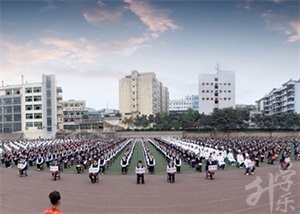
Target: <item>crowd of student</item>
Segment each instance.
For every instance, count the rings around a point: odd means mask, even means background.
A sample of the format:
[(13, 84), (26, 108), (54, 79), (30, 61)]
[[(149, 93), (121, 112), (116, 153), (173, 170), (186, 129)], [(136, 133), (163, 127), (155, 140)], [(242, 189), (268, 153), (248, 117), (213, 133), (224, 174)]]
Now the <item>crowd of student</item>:
[[(279, 158), (279, 163), (284, 166), (286, 158), (290, 158), (293, 149), (295, 160), (299, 160), (300, 139), (274, 138), (254, 137), (232, 138), (198, 138), (191, 139), (169, 138), (156, 138), (148, 140), (166, 159), (168, 163), (172, 160), (172, 165), (174, 164), (177, 173), (181, 172), (182, 160), (201, 173), (202, 167), (209, 160), (221, 170), (225, 170), (226, 165), (234, 165), (240, 168), (245, 168), (245, 174), (249, 173), (248, 166), (254, 161), (253, 172), (265, 159), (268, 164), (272, 164)], [(122, 153), (123, 155), (120, 162), (122, 174), (127, 174), (136, 141), (125, 139), (87, 140), (74, 140), (68, 139), (62, 140), (54, 139), (56, 140), (34, 141), (20, 141), (0, 142), (0, 154), (1, 159), (0, 163), (9, 168), (13, 165), (24, 166), (20, 170), (20, 176), (27, 175), (27, 171), (28, 167), (36, 166), (38, 170), (44, 170), (45, 167), (58, 166), (58, 170), (52, 174), (54, 181), (61, 171), (74, 165), (79, 174), (92, 167), (99, 168), (98, 172), (103, 174), (110, 164), (114, 162), (115, 158)], [(142, 142), (143, 153), (149, 173), (154, 173), (155, 169), (155, 159), (147, 146)], [(91, 181), (94, 183), (98, 178), (92, 177), (90, 172)]]

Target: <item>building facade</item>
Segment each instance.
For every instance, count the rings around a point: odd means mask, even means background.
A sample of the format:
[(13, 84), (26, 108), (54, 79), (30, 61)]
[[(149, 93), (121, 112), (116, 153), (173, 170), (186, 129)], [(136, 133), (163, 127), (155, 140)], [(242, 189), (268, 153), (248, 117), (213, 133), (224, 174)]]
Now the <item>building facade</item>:
[(66, 130), (74, 130), (79, 129), (79, 124), (81, 121), (83, 117), (83, 115), (88, 115), (88, 111), (86, 107), (86, 102), (83, 100), (70, 100), (66, 101), (61, 101), (60, 104), (62, 105), (63, 109), (63, 129)]
[(213, 112), (214, 109), (219, 109), (233, 107), (231, 108), (235, 108), (235, 71), (226, 71), (217, 69), (217, 74), (200, 74), (199, 77), (199, 113), (209, 114)]
[(54, 75), (43, 75), (41, 83), (21, 83), (20, 85), (4, 86), (0, 87), (0, 133), (14, 133), (19, 132), (24, 134), (24, 138), (32, 139), (41, 138), (54, 138), (62, 122), (62, 109), (58, 102), (62, 99), (61, 95), (62, 91), (61, 87), (57, 87), (56, 79)]
[(199, 96), (197, 95), (190, 95), (192, 96), (187, 96), (183, 99), (178, 99), (170, 100), (169, 105), (169, 111), (177, 112), (181, 112), (186, 111), (189, 109), (194, 109), (192, 110), (198, 111), (199, 109)]
[(119, 80), (119, 112), (124, 116), (134, 116), (138, 114), (153, 115), (163, 112), (168, 112), (169, 100), (169, 95), (168, 88), (163, 86), (163, 85), (156, 77), (155, 73), (152, 72), (148, 73), (139, 73), (136, 71), (132, 71), (131, 74)]
[(285, 113), (300, 113), (300, 79), (298, 80), (290, 80), (285, 83), (279, 88), (275, 88), (270, 92), (266, 95), (257, 101), (256, 100), (257, 109), (266, 115), (271, 115)]

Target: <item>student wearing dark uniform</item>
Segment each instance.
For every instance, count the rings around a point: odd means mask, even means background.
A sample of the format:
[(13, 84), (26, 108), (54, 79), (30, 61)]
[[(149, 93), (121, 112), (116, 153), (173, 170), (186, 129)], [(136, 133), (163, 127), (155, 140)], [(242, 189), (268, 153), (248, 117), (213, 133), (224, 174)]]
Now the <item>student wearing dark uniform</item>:
[(128, 162), (126, 155), (124, 155), (121, 160), (120, 165), (121, 163), (121, 168), (122, 174), (127, 174), (127, 170)]
[(21, 156), (18, 163), (21, 165), (23, 165), (22, 168), (19, 168), (19, 174), (21, 178), (23, 175), (27, 176), (28, 165), (25, 157), (23, 156)]
[(255, 161), (255, 166), (258, 167), (259, 167), (259, 165), (260, 153), (256, 150), (254, 150), (251, 156), (251, 160)]
[(149, 154), (148, 164), (149, 168), (148, 166), (149, 172), (151, 174), (153, 174), (155, 169), (155, 159), (152, 154)]
[(195, 161), (195, 169), (200, 172), (202, 172), (202, 162), (204, 158), (205, 157), (202, 157), (200, 153), (199, 153), (196, 158)]
[[(144, 183), (144, 173), (140, 173), (136, 173), (137, 176), (137, 184), (141, 183), (139, 182), (141, 181), (143, 185)], [(137, 170), (142, 169), (146, 170), (145, 169), (143, 165), (141, 160), (139, 160), (136, 167), (136, 171), (137, 172)]]
[(174, 163), (176, 167), (176, 172), (180, 173), (181, 167), (182, 162), (179, 154), (177, 154), (174, 160)]
[(81, 156), (78, 156), (76, 162), (76, 169), (78, 174), (84, 171), (84, 162)]
[(96, 183), (97, 179), (99, 179), (99, 173), (100, 167), (97, 160), (98, 159), (94, 159), (94, 160), (90, 167), (91, 168), (97, 169), (96, 172), (92, 173), (89, 173), (89, 177), (92, 183)]
[(46, 155), (46, 163), (48, 169), (53, 160), (53, 156), (52, 153), (48, 152)]
[(40, 153), (36, 161), (37, 167), (37, 168), (39, 171), (44, 169), (44, 158)]
[(101, 156), (98, 162), (99, 162), (99, 163), (101, 174), (104, 174), (105, 170), (106, 160), (104, 156), (103, 155), (102, 153)]
[[(175, 182), (175, 172), (170, 173), (170, 172), (167, 173), (168, 177), (168, 182), (173, 183)], [(170, 158), (169, 164), (167, 166), (167, 171), (172, 168), (176, 168), (173, 160), (171, 159)]]
[(57, 166), (58, 167), (58, 171), (52, 171), (52, 178), (55, 182), (58, 177), (60, 180), (60, 175), (61, 169), (60, 165), (57, 160), (56, 158), (52, 164), (51, 162), (51, 166)]
[(209, 166), (214, 165), (214, 163), (212, 159), (212, 156), (208, 156), (210, 157), (207, 159), (205, 168), (206, 174), (206, 179), (210, 176), (211, 179), (213, 179), (214, 171), (210, 171), (209, 168)]

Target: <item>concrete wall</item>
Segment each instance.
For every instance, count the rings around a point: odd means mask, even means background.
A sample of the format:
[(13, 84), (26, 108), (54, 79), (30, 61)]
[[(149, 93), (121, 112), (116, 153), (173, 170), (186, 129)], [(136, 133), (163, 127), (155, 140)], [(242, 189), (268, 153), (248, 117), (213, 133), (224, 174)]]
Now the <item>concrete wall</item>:
[(140, 131), (138, 132), (117, 132), (117, 136), (120, 138), (146, 138), (163, 137), (169, 137), (167, 136), (173, 137), (177, 137), (182, 138), (183, 136), (183, 132), (172, 131), (168, 132), (154, 132), (150, 131), (142, 132), (144, 131)]
[(271, 137), (269, 136), (276, 137), (296, 137), (300, 138), (300, 131), (296, 132), (281, 132), (277, 131), (271, 132), (260, 131), (246, 132), (232, 132), (228, 133), (220, 132), (205, 132), (201, 133), (193, 132), (186, 132), (170, 131), (154, 132), (150, 131), (146, 131), (146, 132), (141, 131), (139, 132), (118, 132), (116, 133), (117, 137), (122, 138), (144, 138), (165, 137), (176, 137), (180, 138), (184, 137), (189, 138), (212, 137), (246, 137), (244, 136), (253, 137)]
[(206, 132), (202, 133), (190, 132), (186, 132), (184, 133), (184, 137), (190, 138), (191, 137), (212, 137), (210, 136), (219, 137), (246, 137), (244, 136), (253, 137), (271, 137), (269, 136), (276, 137), (300, 137), (300, 131), (296, 132), (284, 132), (276, 131), (272, 132), (262, 131), (244, 132), (240, 132), (234, 131), (236, 132), (223, 133), (225, 132)]

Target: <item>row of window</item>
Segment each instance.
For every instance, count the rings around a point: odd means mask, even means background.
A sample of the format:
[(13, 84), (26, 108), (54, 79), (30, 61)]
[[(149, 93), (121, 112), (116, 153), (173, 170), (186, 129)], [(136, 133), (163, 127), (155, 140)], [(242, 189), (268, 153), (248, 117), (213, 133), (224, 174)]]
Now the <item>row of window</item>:
[(41, 87), (35, 87), (31, 88), (33, 87), (27, 87), (29, 88), (25, 88), (25, 93), (40, 93), (42, 91)]
[(42, 97), (40, 96), (26, 96), (25, 99), (26, 102), (30, 102), (34, 101), (34, 102), (38, 101), (42, 101)]
[(41, 110), (42, 109), (42, 105), (40, 104), (36, 104), (38, 105), (26, 105), (25, 107), (26, 111), (35, 110)]
[(15, 95), (20, 94), (20, 90), (18, 89), (7, 89), (9, 90), (5, 90), (5, 95)]
[(205, 84), (203, 81), (202, 85), (204, 86), (205, 85), (222, 85), (227, 86), (225, 85), (231, 86), (231, 83), (214, 83), (210, 82), (212, 83), (206, 82)]
[(42, 113), (36, 113), (32, 114), (28, 113), (27, 115), (26, 113), (26, 119), (42, 119)]
[(82, 107), (85, 105), (82, 103), (65, 103), (64, 102), (63, 107)]
[[(215, 93), (219, 93), (217, 92), (222, 93), (231, 93), (231, 90), (215, 90)], [(208, 91), (210, 90), (202, 90), (202, 93), (214, 93), (214, 91), (212, 90)]]
[(26, 122), (26, 127), (42, 127), (42, 122)]
[(203, 97), (202, 96), (202, 100), (223, 100), (228, 101), (226, 100), (231, 100), (230, 96), (229, 98), (224, 97), (226, 98), (213, 98), (205, 97), (207, 98)]

